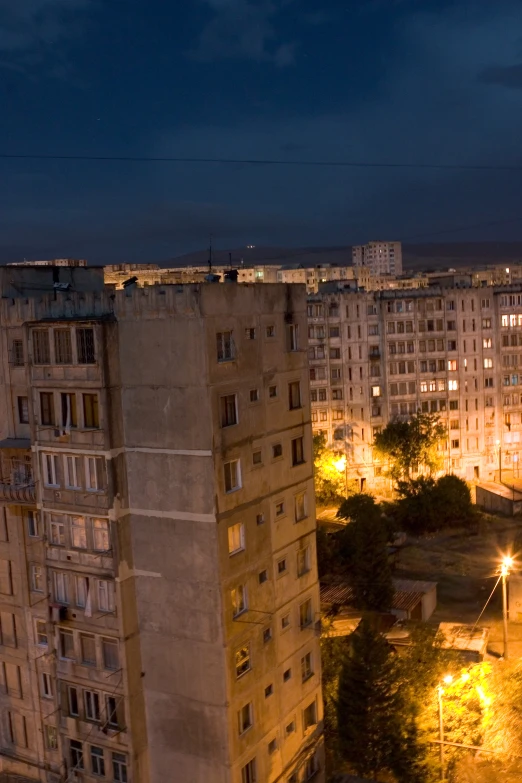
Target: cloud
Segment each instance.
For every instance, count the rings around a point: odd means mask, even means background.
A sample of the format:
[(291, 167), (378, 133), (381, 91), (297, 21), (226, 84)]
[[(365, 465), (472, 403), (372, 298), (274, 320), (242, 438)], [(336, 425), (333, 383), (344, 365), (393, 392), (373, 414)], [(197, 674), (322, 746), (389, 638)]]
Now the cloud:
[(79, 14), (91, 8), (93, 0), (0, 0), (0, 68), (7, 68), (26, 72), (40, 67), (51, 53), (54, 61), (63, 59), (64, 40), (77, 33), (80, 27)]
[(269, 63), (282, 68), (295, 63), (296, 43), (292, 41), (279, 41), (276, 26), (277, 16), (287, 4), (288, 0), (202, 0), (212, 13), (211, 17), (201, 32), (196, 48), (190, 53), (193, 58), (205, 62), (223, 59), (238, 59)]
[(503, 86), (511, 89), (522, 90), (522, 64), (507, 66), (490, 66), (481, 71), (478, 77), (479, 81), (486, 84)]

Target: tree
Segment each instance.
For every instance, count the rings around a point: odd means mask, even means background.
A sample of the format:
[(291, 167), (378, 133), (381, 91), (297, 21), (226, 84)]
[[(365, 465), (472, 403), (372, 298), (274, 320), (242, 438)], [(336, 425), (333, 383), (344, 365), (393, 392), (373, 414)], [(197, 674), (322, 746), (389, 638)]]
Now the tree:
[(374, 777), (379, 773), (390, 772), (402, 783), (421, 783), (425, 778), (422, 763), (422, 754), (418, 750), (416, 726), (411, 713), (404, 701), (398, 686), (396, 657), (386, 640), (374, 630), (367, 619), (363, 619), (357, 630), (351, 637), (351, 653), (344, 655), (340, 672), (337, 705), (338, 738), (340, 755), (358, 775)]
[(345, 470), (346, 458), (340, 456), (326, 447), (326, 437), (322, 432), (313, 436), (314, 464), (314, 477), (315, 493), (317, 502), (325, 505), (339, 503), (346, 493), (346, 474)]
[(469, 488), (464, 480), (452, 474), (448, 474), (436, 480), (431, 477), (422, 476), (406, 481), (399, 481), (397, 485), (397, 500), (386, 504), (387, 513), (394, 517), (396, 527), (416, 535), (435, 531), (452, 526), (469, 526), (477, 520), (477, 512), (471, 501), (471, 494)]
[(424, 467), (431, 473), (441, 469), (443, 462), (442, 452), (437, 447), (446, 437), (446, 430), (444, 426), (435, 415), (418, 412), (407, 420), (397, 419), (390, 421), (383, 430), (375, 435), (374, 442), (374, 451), (381, 458), (389, 462), (389, 475), (396, 481), (410, 478), (414, 470)]
[(385, 611), (390, 608), (394, 592), (387, 547), (388, 539), (388, 527), (381, 514), (380, 509), (372, 496), (359, 493), (345, 500), (338, 511), (337, 517), (352, 520), (336, 536), (339, 549), (339, 555), (342, 560), (347, 579), (353, 591), (353, 603), (356, 608), (368, 611)]

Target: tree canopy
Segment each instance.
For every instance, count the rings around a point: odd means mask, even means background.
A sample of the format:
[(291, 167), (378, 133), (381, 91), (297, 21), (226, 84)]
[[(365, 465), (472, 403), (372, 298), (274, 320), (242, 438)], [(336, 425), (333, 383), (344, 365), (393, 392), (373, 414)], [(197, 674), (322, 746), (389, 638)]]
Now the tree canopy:
[(446, 429), (437, 416), (430, 414), (418, 412), (407, 420), (395, 419), (389, 422), (383, 430), (374, 436), (374, 451), (379, 457), (388, 462), (390, 476), (396, 481), (410, 478), (413, 472), (424, 466), (430, 474), (439, 470), (443, 467), (443, 454), (438, 447), (446, 437)]
[(322, 433), (318, 433), (313, 436), (314, 464), (314, 476), (315, 494), (317, 502), (325, 505), (330, 504), (337, 504), (346, 496), (346, 457), (340, 456), (327, 447), (326, 436)]

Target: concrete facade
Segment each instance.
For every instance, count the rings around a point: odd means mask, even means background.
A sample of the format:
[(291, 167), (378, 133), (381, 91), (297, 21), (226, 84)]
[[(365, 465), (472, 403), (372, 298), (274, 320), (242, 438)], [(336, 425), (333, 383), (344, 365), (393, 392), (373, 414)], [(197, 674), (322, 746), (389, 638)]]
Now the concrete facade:
[(358, 292), (345, 291), (308, 297), (310, 379), (313, 427), (326, 433), (329, 443), (347, 458), (347, 479), (355, 479), (363, 486), (385, 487), (386, 483), (382, 478), (385, 466), (374, 459), (372, 444), (375, 433), (394, 417), (411, 415), (419, 410), (438, 414), (447, 426), (448, 436), (444, 453), (444, 469), (454, 472), (468, 480), (489, 480), (498, 477), (500, 459), (504, 481), (518, 476), (521, 456), (522, 404), (522, 285), (478, 288), (426, 288), (408, 291)]
[(402, 242), (371, 241), (365, 245), (352, 246), (352, 262), (354, 267), (364, 267), (370, 270), (372, 276), (387, 275), (398, 276), (402, 274)]
[(323, 780), (319, 639), (320, 612), (315, 549), (315, 524), (304, 286), (224, 285), (157, 286), (116, 292), (63, 292), (57, 297), (1, 300), (1, 454), (0, 606), (2, 622), (0, 657), (6, 683), (1, 695), (0, 770), (49, 783), (81, 781), (250, 783)]

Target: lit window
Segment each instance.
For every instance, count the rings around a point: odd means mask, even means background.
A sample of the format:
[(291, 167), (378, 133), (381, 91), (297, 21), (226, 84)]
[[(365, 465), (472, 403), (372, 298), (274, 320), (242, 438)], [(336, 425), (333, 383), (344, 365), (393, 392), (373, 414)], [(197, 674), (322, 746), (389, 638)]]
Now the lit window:
[(381, 390), (380, 386), (372, 386), (372, 397), (377, 397), (381, 396)]
[(242, 550), (245, 548), (245, 538), (244, 523), (236, 523), (228, 528), (228, 548), (229, 554), (233, 554)]
[(449, 380), (448, 383), (448, 388), (451, 392), (452, 391), (458, 390), (458, 381), (456, 380)]
[(235, 659), (236, 677), (239, 677), (250, 670), (251, 666), (250, 661), (250, 648), (248, 644), (236, 651), (235, 655)]
[(491, 358), (484, 358), (483, 363), (484, 368), (487, 369), (491, 369), (493, 366), (493, 359)]

